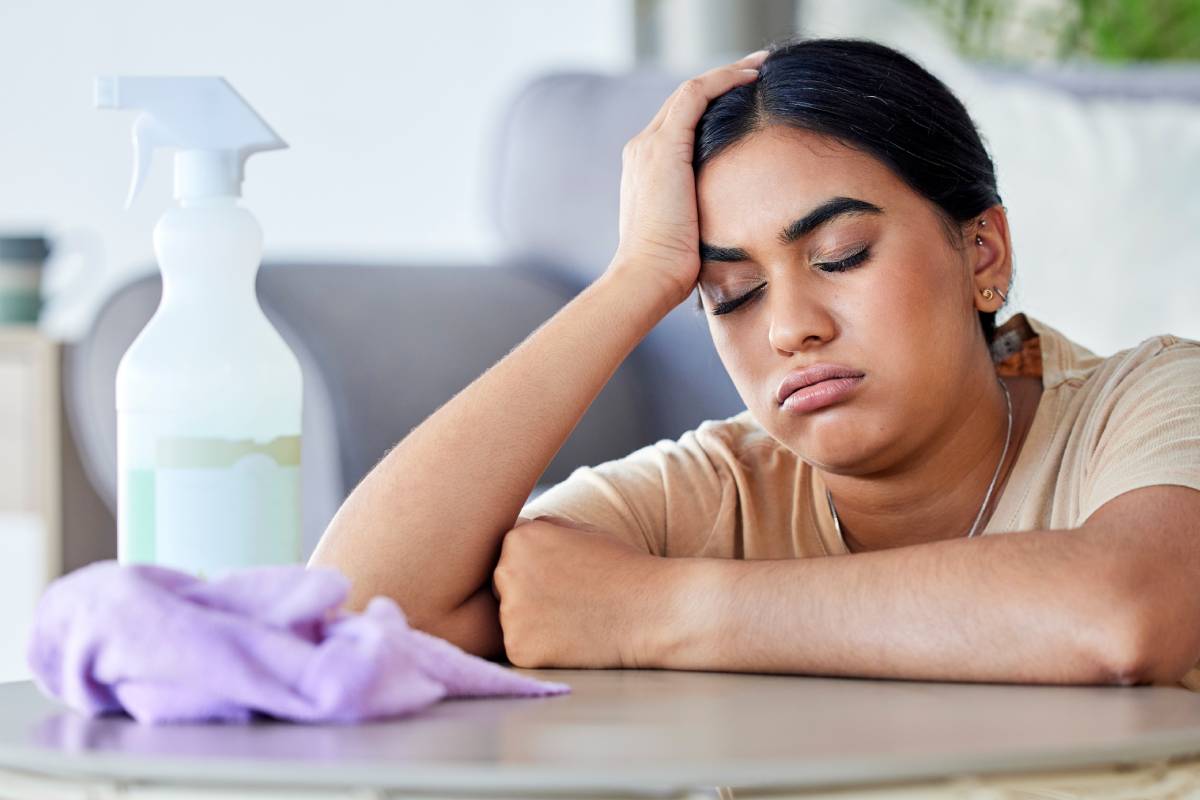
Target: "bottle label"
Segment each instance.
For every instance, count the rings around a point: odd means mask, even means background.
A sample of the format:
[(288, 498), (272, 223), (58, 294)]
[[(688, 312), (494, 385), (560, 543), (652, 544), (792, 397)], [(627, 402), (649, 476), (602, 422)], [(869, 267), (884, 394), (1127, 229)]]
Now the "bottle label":
[(211, 437), (159, 436), (153, 445), (153, 467), (137, 466), (127, 468), (119, 501), (122, 562), (154, 563), (187, 571), (202, 577), (212, 577), (226, 569), (274, 563), (297, 563), (301, 558), (299, 470), (300, 460), (300, 436), (280, 436), (265, 442)]

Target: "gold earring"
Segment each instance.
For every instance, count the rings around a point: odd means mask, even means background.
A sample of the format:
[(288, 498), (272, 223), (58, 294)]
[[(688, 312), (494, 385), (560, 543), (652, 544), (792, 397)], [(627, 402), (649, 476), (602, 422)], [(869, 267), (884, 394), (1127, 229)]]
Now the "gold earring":
[(983, 290), (981, 294), (985, 300), (990, 300), (994, 297), (994, 293), (992, 289), (988, 288)]

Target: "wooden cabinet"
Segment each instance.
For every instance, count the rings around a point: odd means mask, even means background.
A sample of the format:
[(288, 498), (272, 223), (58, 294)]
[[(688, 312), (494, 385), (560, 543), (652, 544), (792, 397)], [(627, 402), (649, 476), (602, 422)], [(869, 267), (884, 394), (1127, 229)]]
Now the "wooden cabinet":
[(62, 565), (62, 470), (62, 421), (60, 391), (60, 346), (29, 326), (0, 326), (0, 616), (0, 681), (27, 678), (24, 651), (37, 600), (46, 585), (61, 573)]
[(61, 575), (101, 559), (116, 559), (116, 524), (111, 510), (96, 492), (83, 465), (63, 402), (63, 347), (31, 326), (0, 326), (0, 682), (29, 678), (24, 653), (36, 604), (48, 583)]

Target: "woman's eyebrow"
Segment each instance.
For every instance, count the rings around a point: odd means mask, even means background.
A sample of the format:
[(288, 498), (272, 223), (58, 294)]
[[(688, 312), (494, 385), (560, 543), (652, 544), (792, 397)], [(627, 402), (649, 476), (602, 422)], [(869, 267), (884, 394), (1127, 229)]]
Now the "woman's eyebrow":
[(779, 233), (779, 241), (784, 244), (789, 244), (809, 234), (817, 228), (836, 217), (848, 214), (883, 214), (883, 209), (869, 202), (855, 198), (838, 196), (826, 201), (799, 219), (792, 222)]
[[(790, 244), (811, 233), (822, 225), (839, 216), (851, 214), (884, 214), (883, 209), (869, 202), (860, 199), (840, 196), (828, 200), (781, 230), (778, 236), (781, 243)], [(700, 260), (702, 264), (713, 262), (738, 262), (750, 260), (748, 253), (741, 248), (717, 246), (701, 241), (699, 247)]]
[(701, 263), (712, 262), (737, 262), (749, 260), (749, 256), (743, 249), (714, 246), (701, 241), (699, 247), (699, 255)]

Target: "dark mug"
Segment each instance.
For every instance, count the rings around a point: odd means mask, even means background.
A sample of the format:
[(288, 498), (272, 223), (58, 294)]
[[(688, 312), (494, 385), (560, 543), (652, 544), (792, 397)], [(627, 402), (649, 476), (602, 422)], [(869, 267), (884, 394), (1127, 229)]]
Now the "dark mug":
[(44, 266), (50, 252), (50, 245), (45, 237), (34, 235), (0, 235), (0, 324), (36, 324), (42, 308), (41, 287)]

